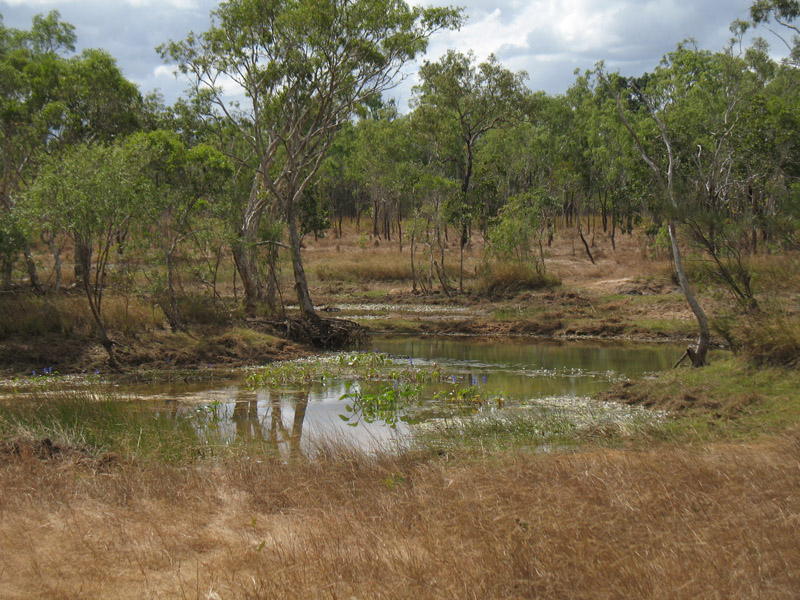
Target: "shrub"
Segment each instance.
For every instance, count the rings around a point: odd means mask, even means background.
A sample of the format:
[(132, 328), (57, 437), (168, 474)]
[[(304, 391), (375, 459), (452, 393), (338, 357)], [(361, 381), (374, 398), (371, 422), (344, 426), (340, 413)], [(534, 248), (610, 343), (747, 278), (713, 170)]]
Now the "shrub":
[(739, 320), (738, 325), (733, 330), (733, 334), (737, 348), (742, 354), (752, 362), (759, 365), (765, 364), (770, 365), (796, 367), (800, 367), (800, 318), (796, 315), (791, 315), (781, 312), (769, 314), (758, 313)]
[(494, 262), (486, 264), (479, 274), (476, 286), (476, 292), (481, 295), (491, 297), (501, 297), (525, 290), (535, 290), (560, 285), (560, 280), (556, 277), (546, 273), (541, 273), (535, 268), (525, 263), (517, 262)]

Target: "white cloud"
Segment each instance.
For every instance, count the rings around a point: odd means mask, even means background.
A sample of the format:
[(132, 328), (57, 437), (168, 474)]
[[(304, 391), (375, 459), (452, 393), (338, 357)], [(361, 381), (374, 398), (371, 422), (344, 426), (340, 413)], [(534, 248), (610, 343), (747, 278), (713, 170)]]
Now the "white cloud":
[[(459, 32), (439, 32), (431, 40), (426, 59), (435, 61), (450, 48), (465, 52), (472, 49), (480, 61), (493, 52), (509, 69), (528, 71), (531, 87), (553, 93), (563, 92), (574, 79), (573, 70), (589, 68), (602, 58), (610, 68), (622, 68), (626, 74), (637, 75), (656, 66), (661, 57), (686, 37), (695, 37), (702, 48), (718, 50), (728, 41), (728, 24), (736, 18), (747, 18), (750, 0), (553, 0), (411, 0), (415, 4), (465, 4), (469, 20)], [(140, 82), (147, 92), (152, 85), (161, 86), (168, 101), (174, 100), (185, 87), (185, 79), (172, 77), (172, 67), (163, 65), (153, 47), (172, 39), (183, 39), (190, 30), (203, 31), (208, 27), (210, 11), (218, 6), (219, 0), (0, 0), (0, 12), (7, 27), (29, 28), (32, 15), (52, 9), (61, 10), (63, 20), (75, 25), (79, 47), (102, 47), (116, 57), (128, 77)], [(393, 92), (404, 109), (414, 81), (415, 64), (405, 69), (409, 77)], [(237, 95), (229, 81), (225, 90)]]
[(158, 65), (153, 71), (153, 76), (157, 78), (161, 78), (165, 77), (174, 78), (175, 76), (175, 66)]
[[(197, 8), (197, 0), (116, 0), (120, 4), (127, 5), (138, 8), (143, 7), (169, 7), (180, 10), (187, 10)], [(92, 0), (3, 0), (2, 4), (17, 7), (22, 6), (58, 8), (59, 5), (76, 4), (96, 4), (107, 5), (107, 2)]]

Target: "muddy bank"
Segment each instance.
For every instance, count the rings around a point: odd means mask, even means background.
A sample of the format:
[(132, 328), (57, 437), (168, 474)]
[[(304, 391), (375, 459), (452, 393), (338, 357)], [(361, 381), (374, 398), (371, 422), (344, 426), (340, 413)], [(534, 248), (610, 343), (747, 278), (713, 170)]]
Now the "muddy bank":
[[(682, 299), (670, 289), (656, 288), (646, 282), (634, 287), (627, 281), (616, 295), (599, 295), (586, 290), (557, 289), (522, 293), (494, 300), (466, 295), (449, 298), (442, 295), (424, 296), (401, 290), (390, 290), (380, 298), (352, 295), (341, 297), (320, 295), (320, 313), (336, 318), (353, 319), (372, 333), (502, 336), (530, 336), (560, 339), (600, 338), (645, 341), (680, 341), (694, 336), (695, 325)], [(160, 329), (147, 329), (131, 335), (114, 334), (116, 356), (123, 369), (166, 369), (216, 366), (230, 368), (296, 358), (313, 353), (315, 349), (285, 340), (265, 326), (242, 321), (210, 325), (193, 325), (185, 332), (174, 333)], [(17, 335), (0, 340), (0, 374), (11, 377), (51, 368), (62, 373), (107, 371), (107, 354), (88, 333)]]
[[(115, 355), (123, 370), (144, 369), (182, 369), (198, 367), (232, 369), (247, 365), (297, 358), (310, 354), (313, 350), (256, 329), (237, 327), (204, 327), (193, 327), (185, 332), (152, 331), (129, 337), (115, 336)], [(106, 352), (94, 338), (76, 335), (71, 336), (41, 335), (14, 337), (0, 341), (0, 374), (9, 377), (42, 373), (46, 368), (64, 374), (103, 372), (109, 371)]]

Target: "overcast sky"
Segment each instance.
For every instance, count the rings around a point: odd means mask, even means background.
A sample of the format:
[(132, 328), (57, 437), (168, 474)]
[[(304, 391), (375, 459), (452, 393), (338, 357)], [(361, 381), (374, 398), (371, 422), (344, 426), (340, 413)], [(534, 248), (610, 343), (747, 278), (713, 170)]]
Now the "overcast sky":
[[(612, 70), (619, 69), (624, 75), (638, 75), (655, 67), (662, 56), (688, 36), (696, 39), (700, 48), (721, 50), (730, 39), (729, 24), (737, 18), (747, 19), (750, 0), (461, 0), (452, 3), (464, 7), (469, 21), (459, 32), (440, 33), (432, 39), (426, 58), (434, 60), (449, 48), (465, 51), (472, 48), (480, 60), (493, 53), (510, 69), (528, 71), (530, 88), (554, 94), (563, 93), (574, 80), (573, 70), (590, 68), (602, 58)], [(183, 39), (188, 31), (203, 32), (209, 24), (209, 14), (219, 0), (0, 0), (0, 13), (6, 26), (28, 29), (33, 15), (59, 9), (63, 20), (75, 25), (79, 48), (105, 48), (117, 59), (127, 77), (136, 82), (145, 93), (159, 88), (169, 104), (185, 90), (185, 81), (175, 79), (172, 68), (164, 65), (153, 48), (170, 39)], [(414, 79), (414, 67), (407, 69), (408, 79), (392, 92), (405, 110)], [(775, 50), (782, 50), (775, 41)]]

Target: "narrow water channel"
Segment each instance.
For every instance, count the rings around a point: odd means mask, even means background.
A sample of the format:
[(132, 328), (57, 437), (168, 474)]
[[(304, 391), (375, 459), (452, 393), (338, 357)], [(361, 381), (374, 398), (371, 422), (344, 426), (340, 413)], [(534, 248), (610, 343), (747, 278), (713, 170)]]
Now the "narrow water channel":
[(282, 366), (290, 375), (275, 371), (282, 378), (254, 384), (245, 380), (152, 386), (134, 386), (124, 391), (137, 397), (152, 400), (157, 414), (196, 418), (201, 435), (210, 434), (229, 442), (242, 436), (270, 443), (286, 452), (299, 448), (304, 450), (322, 441), (380, 447), (408, 442), (426, 423), (451, 417), (466, 418), (483, 417), (533, 406), (564, 412), (591, 409), (596, 403), (591, 398), (617, 381), (670, 368), (680, 350), (673, 345), (587, 342), (559, 342), (525, 339), (485, 340), (470, 338), (393, 337), (375, 337), (366, 352), (379, 360), (370, 360), (370, 366), (343, 373), (340, 366), (363, 361), (351, 353), (331, 355), (316, 361), (299, 361)]

